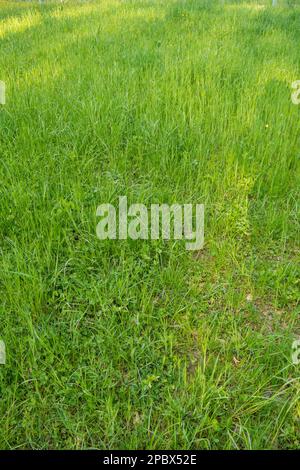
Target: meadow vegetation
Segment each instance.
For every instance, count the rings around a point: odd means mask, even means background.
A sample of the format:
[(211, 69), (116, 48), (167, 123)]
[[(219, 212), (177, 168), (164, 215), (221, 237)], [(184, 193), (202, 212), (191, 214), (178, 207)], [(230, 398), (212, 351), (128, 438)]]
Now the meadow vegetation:
[[(0, 366), (0, 448), (65, 449), (146, 449), (259, 449), (300, 448), (300, 366), (291, 362), (291, 344), (299, 335), (299, 209), (300, 107), (291, 103), (291, 83), (300, 78), (300, 6), (283, 2), (273, 9), (268, 1), (158, 0), (97, 0), (86, 2), (0, 2), (0, 79), (6, 83), (6, 104), (0, 107), (0, 339), (6, 341), (7, 363)], [(96, 235), (96, 207), (103, 202), (117, 203), (119, 195), (127, 195), (129, 203), (205, 203), (205, 247), (199, 252), (188, 252), (183, 241), (99, 240)]]

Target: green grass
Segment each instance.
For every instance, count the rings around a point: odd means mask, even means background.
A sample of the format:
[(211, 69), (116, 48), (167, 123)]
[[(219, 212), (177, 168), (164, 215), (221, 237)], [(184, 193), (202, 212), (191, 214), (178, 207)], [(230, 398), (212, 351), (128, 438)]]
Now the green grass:
[[(6, 342), (7, 364), (0, 366), (0, 448), (67, 449), (143, 449), (259, 449), (300, 448), (300, 367), (291, 363), (291, 343), (299, 334), (299, 207), (300, 107), (291, 104), (291, 83), (300, 78), (300, 7), (269, 7), (270, 2), (239, 2), (154, 0), (100, 1), (39, 5), (32, 2), (0, 2), (0, 79), (6, 82), (6, 105), (0, 107), (0, 327), (0, 338)], [(100, 241), (96, 236), (96, 207), (103, 202), (117, 203), (118, 195), (126, 195), (130, 203), (204, 203), (206, 207), (205, 248), (198, 253), (187, 252), (183, 241)]]

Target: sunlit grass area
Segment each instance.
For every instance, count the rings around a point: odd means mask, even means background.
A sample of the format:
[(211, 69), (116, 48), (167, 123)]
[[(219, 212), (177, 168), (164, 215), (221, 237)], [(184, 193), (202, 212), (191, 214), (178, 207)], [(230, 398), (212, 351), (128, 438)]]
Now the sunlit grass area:
[[(0, 105), (0, 338), (6, 344), (6, 365), (0, 365), (0, 448), (71, 449), (261, 449), (300, 448), (300, 366), (291, 362), (292, 341), (299, 337), (299, 211), (300, 107), (291, 103), (291, 83), (300, 78), (300, 7), (283, 2), (273, 9), (268, 2), (181, 0), (101, 0), (88, 2), (0, 2), (0, 79), (6, 83), (6, 105)], [(117, 204), (118, 196), (127, 195), (129, 203), (205, 203), (205, 247), (199, 252), (188, 252), (183, 241), (99, 240), (96, 235), (96, 207), (102, 203)]]

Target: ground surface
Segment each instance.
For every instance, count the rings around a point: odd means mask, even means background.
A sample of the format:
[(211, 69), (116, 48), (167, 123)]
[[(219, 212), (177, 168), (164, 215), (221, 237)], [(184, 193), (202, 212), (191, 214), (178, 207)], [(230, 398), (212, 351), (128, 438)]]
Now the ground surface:
[[(0, 223), (1, 277), (0, 338), (6, 342), (7, 363), (0, 366), (0, 448), (13, 448), (202, 448), (295, 448), (300, 446), (299, 366), (291, 364), (291, 343), (299, 334), (299, 196), (300, 108), (291, 103), (291, 83), (300, 78), (300, 8), (268, 8), (253, 3), (188, 1), (109, 1), (42, 5), (0, 1), (0, 79), (6, 82), (6, 105), (0, 108)], [(183, 242), (101, 241), (96, 237), (96, 207), (102, 202), (116, 203), (119, 195), (127, 195), (129, 202), (152, 203), (206, 203), (205, 248), (197, 254), (186, 251)]]

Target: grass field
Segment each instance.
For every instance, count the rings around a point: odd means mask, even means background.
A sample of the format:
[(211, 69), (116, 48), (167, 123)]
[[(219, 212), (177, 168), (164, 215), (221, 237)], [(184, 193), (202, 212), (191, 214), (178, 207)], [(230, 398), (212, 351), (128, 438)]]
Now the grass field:
[[(0, 449), (77, 449), (259, 449), (300, 448), (300, 366), (291, 362), (291, 344), (299, 335), (299, 269), (300, 107), (291, 103), (291, 83), (300, 78), (300, 6), (271, 8), (271, 2), (180, 0), (101, 0), (88, 2), (46, 3), (0, 1), (0, 79), (6, 83), (6, 104), (0, 107), (0, 339), (6, 342), (7, 363), (0, 366)], [(181, 241), (99, 240), (96, 235), (96, 206), (107, 201), (116, 204), (119, 195), (126, 195), (131, 203), (205, 203), (205, 246), (200, 252), (188, 252)]]

